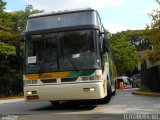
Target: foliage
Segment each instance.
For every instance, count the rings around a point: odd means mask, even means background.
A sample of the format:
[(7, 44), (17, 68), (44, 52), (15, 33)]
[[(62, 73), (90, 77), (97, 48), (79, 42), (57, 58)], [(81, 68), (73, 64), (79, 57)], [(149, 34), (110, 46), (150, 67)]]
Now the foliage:
[(16, 95), (22, 92), (22, 85), (23, 87), (22, 83), (23, 85), (22, 81), (22, 77), (20, 73), (16, 70), (12, 69), (14, 70), (10, 70), (6, 71), (6, 73), (1, 77), (0, 78), (0, 97), (11, 96)]
[(12, 29), (13, 25), (13, 23), (12, 18), (10, 13), (4, 12), (0, 12), (0, 30), (5, 30), (10, 31)]
[(14, 45), (14, 44), (16, 41), (18, 37), (19, 36), (10, 32), (11, 31), (0, 30), (0, 42), (2, 42), (10, 45)]
[(0, 0), (0, 12), (2, 12), (5, 8), (6, 4), (7, 3), (2, 0)]
[(13, 55), (14, 56), (16, 52), (14, 51), (16, 51), (14, 46), (11, 46), (7, 44), (0, 42), (0, 56), (2, 56)]
[(147, 86), (143, 85), (141, 85), (138, 91), (145, 92), (151, 92), (151, 91)]
[(22, 83), (22, 75), (20, 71), (21, 71), (22, 65), (22, 55), (23, 43), (20, 43), (20, 42), (23, 38), (23, 33), (24, 33), (27, 21), (27, 19), (30, 14), (42, 12), (41, 10), (34, 10), (32, 5), (27, 5), (24, 11), (5, 12), (4, 10), (7, 3), (2, 0), (0, 0), (0, 97), (7, 96), (9, 96), (21, 93), (22, 91), (23, 86)]
[(144, 30), (127, 30), (129, 31), (124, 31), (122, 32), (128, 39), (136, 49), (138, 51), (143, 51), (149, 49), (151, 49), (151, 47), (150, 43), (148, 39), (148, 35), (149, 33)]
[(136, 68), (137, 68), (138, 63), (140, 59), (139, 58), (136, 52), (136, 50), (134, 46), (128, 41), (126, 36), (121, 33), (117, 33), (117, 34), (112, 35), (110, 43), (111, 44), (111, 48), (113, 52), (115, 59), (117, 63), (117, 65), (121, 73), (126, 73), (124, 72), (132, 71)]
[(152, 21), (151, 20), (151, 25), (147, 27), (147, 29), (145, 30), (150, 32), (149, 39), (150, 42), (153, 47), (153, 50), (151, 51), (149, 51), (148, 55), (149, 59), (153, 61), (157, 61), (160, 60), (160, 4), (160, 0), (156, 0), (159, 6), (159, 8), (155, 9), (151, 14), (148, 15), (151, 17)]

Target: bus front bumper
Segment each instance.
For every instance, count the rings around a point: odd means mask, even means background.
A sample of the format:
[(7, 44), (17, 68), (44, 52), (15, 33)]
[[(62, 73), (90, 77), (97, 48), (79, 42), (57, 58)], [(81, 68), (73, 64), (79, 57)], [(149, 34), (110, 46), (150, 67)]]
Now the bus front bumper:
[(80, 83), (76, 83), (56, 84), (48, 85), (26, 86), (24, 88), (24, 92), (25, 100), (28, 101), (41, 101), (39, 100), (46, 101), (56, 101), (73, 100), (84, 100), (99, 99), (104, 98), (106, 95), (106, 91), (107, 91), (105, 86), (103, 82), (102, 81), (98, 81), (96, 82)]

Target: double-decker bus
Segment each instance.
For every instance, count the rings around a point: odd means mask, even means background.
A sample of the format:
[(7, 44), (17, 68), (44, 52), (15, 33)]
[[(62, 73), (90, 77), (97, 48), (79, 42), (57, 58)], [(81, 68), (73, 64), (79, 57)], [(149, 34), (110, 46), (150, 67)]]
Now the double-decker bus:
[(88, 8), (90, 9), (72, 10), (62, 11), (47, 13), (42, 13), (30, 15), (28, 18), (27, 25), (24, 38), (25, 38), (25, 50), (24, 72), (23, 76), (24, 86), (24, 95), (26, 101), (42, 101), (40, 100), (50, 101), (53, 103), (58, 103), (59, 101), (78, 100), (99, 100), (107, 104), (110, 100), (113, 93), (114, 95), (116, 91), (115, 84), (116, 67), (113, 63), (111, 55), (109, 42), (106, 36), (104, 28), (101, 22), (100, 16), (96, 10)]

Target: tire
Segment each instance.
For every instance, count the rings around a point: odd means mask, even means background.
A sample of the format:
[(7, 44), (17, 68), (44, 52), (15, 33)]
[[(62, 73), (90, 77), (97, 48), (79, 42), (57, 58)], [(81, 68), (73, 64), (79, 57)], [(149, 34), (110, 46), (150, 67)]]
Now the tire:
[(50, 101), (50, 103), (54, 106), (59, 105), (59, 101)]
[(112, 95), (115, 96), (116, 94), (116, 89), (113, 93), (112, 91)]
[(112, 91), (111, 86), (108, 86), (107, 89), (107, 96), (106, 97), (102, 99), (102, 103), (105, 104), (109, 103), (111, 99), (112, 95)]
[(136, 88), (136, 83), (134, 83), (133, 86), (133, 88)]
[(132, 88), (134, 88), (133, 82), (132, 84)]

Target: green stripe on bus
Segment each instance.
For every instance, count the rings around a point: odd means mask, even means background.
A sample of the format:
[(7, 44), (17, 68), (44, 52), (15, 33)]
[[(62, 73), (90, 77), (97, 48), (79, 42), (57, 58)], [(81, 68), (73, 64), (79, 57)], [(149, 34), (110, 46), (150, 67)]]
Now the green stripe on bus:
[(82, 76), (87, 76), (91, 75), (96, 71), (94, 70), (86, 70), (82, 71), (83, 72), (79, 75)]
[(70, 72), (68, 76), (65, 77), (72, 78), (80, 76), (87, 76), (91, 75), (96, 71), (94, 70), (85, 70), (81, 71), (77, 71), (79, 72), (73, 71), (75, 72)]

